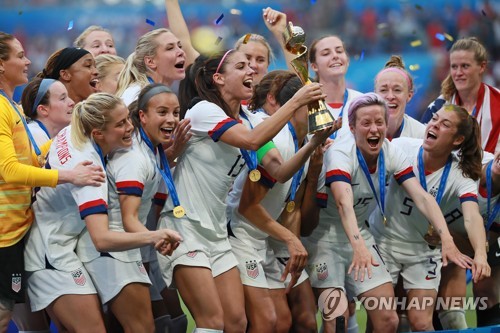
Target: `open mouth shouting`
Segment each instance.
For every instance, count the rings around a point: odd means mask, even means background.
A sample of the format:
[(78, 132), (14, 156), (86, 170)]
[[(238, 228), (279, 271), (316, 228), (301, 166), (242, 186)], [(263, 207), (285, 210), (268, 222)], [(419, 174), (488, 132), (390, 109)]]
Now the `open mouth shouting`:
[(96, 91), (97, 91), (97, 86), (99, 82), (99, 79), (95, 78), (91, 80), (90, 83), (89, 83), (92, 88)]
[(167, 127), (162, 127), (161, 126), (160, 131), (163, 135), (165, 137), (168, 139), (172, 137), (174, 129), (174, 127), (165, 126)]
[(370, 148), (375, 149), (378, 147), (380, 140), (381, 142), (381, 137), (377, 136), (372, 136), (368, 137), (367, 141)]
[(249, 78), (251, 79), (246, 79), (243, 83), (244, 86), (251, 89), (252, 88), (253, 80), (254, 79)]

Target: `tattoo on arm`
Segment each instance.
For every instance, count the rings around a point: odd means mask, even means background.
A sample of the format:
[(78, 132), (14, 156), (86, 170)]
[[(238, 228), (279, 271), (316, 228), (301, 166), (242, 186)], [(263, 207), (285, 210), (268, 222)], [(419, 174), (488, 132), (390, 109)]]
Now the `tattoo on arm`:
[(359, 240), (360, 236), (359, 234), (357, 234), (353, 235), (353, 236), (355, 240)]
[(442, 229), (438, 229), (438, 234), (442, 234), (443, 233)]

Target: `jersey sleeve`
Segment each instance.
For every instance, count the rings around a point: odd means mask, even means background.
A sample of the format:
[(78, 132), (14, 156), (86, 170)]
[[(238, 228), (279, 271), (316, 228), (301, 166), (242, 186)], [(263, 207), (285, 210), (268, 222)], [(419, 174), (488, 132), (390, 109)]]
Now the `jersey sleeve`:
[(326, 151), (324, 158), (324, 163), (326, 168), (325, 185), (328, 186), (333, 182), (338, 181), (347, 182), (345, 183), (351, 184), (351, 178), (353, 166), (353, 158), (356, 158), (355, 155), (352, 157), (345, 151), (341, 149), (342, 145), (338, 147), (332, 147)]
[(14, 145), (14, 138), (13, 131), (22, 131), (24, 126), (16, 114), (17, 121), (12, 117), (14, 116), (9, 103), (5, 98), (0, 98), (0, 176), (6, 182), (35, 187), (36, 186), (45, 186), (56, 187), (58, 179), (58, 170), (47, 170), (31, 165), (20, 163), (17, 157)]
[(215, 104), (203, 101), (196, 104), (192, 109), (188, 110), (186, 117), (191, 119), (191, 131), (198, 135), (207, 135), (211, 137), (214, 142), (217, 142), (224, 133), (229, 129), (239, 123), (237, 120), (227, 116), (223, 110)]
[(130, 149), (116, 155), (108, 162), (107, 172), (113, 176), (109, 177), (114, 180), (118, 194), (121, 195), (131, 195), (141, 197), (142, 196), (147, 175), (147, 170), (142, 159), (136, 160), (134, 164), (129, 162), (134, 160), (134, 150)]
[(389, 162), (390, 170), (388, 170), (394, 177), (398, 184), (400, 185), (408, 179), (415, 177), (410, 159), (406, 153), (397, 145), (387, 141), (383, 144), (387, 144), (389, 153), (388, 156), (388, 161), (386, 160), (386, 166)]
[(168, 190), (165, 182), (163, 178), (162, 178), (158, 187), (157, 193), (155, 193), (152, 200), (154, 205), (156, 205), (162, 207), (164, 206), (168, 198)]
[(322, 170), (320, 173), (318, 180), (318, 182), (316, 194), (316, 202), (319, 208), (327, 208), (328, 194), (326, 190), (325, 182), (326, 170), (324, 164)]

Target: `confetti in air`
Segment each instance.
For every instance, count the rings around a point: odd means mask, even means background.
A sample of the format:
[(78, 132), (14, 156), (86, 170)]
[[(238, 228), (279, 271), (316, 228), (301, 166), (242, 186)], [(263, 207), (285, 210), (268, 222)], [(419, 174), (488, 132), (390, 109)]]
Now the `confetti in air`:
[(68, 25), (67, 31), (68, 29), (68, 31), (73, 29), (74, 22), (75, 21), (71, 20)]
[(223, 18), (224, 16), (224, 14), (221, 14), (217, 20), (216, 19), (215, 24), (217, 24), (218, 25)]
[(230, 12), (232, 15), (240, 15), (242, 14), (241, 10), (235, 9), (231, 9)]
[(444, 35), (440, 33), (436, 33), (435, 38), (441, 41), (444, 41), (445, 40), (445, 36)]
[(414, 41), (413, 41), (409, 44), (413, 47), (417, 47), (422, 45), (422, 44), (421, 40), (416, 40)]
[(420, 69), (420, 68), (419, 64), (412, 64), (414, 65), (410, 65), (409, 68), (411, 71), (415, 71)]
[(454, 40), (454, 38), (450, 35), (446, 33), (444, 33), (445, 38), (449, 40), (451, 42), (455, 41)]
[(482, 11), (483, 16), (487, 16), (486, 12), (483, 10)]
[(388, 24), (386, 23), (381, 23), (377, 25), (377, 27), (379, 30), (387, 28)]
[(243, 40), (243, 44), (247, 44), (250, 39), (252, 34), (251, 33), (247, 33), (244, 38)]
[(216, 45), (219, 45), (223, 38), (219, 36), (215, 42)]
[(315, 4), (316, 2), (316, 0), (311, 0), (311, 4)]
[(155, 22), (149, 19), (146, 19), (145, 22), (150, 25), (154, 27), (155, 26)]
[(362, 51), (359, 58), (359, 61), (363, 61), (364, 57), (364, 51)]

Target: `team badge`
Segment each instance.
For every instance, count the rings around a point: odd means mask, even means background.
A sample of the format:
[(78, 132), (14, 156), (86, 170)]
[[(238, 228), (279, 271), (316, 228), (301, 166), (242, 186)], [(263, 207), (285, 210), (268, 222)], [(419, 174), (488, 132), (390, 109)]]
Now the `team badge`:
[(12, 278), (11, 287), (14, 292), (18, 293), (21, 289), (21, 285), (22, 281), (21, 274), (12, 274)]
[(78, 285), (83, 286), (86, 284), (86, 279), (83, 271), (80, 268), (76, 270), (71, 272), (71, 274), (75, 283)]
[(321, 264), (316, 264), (316, 269), (317, 279), (320, 280), (325, 280), (328, 276), (328, 268), (326, 264), (327, 263), (319, 263)]
[(253, 279), (257, 278), (259, 274), (259, 271), (258, 266), (256, 260), (249, 260), (251, 261), (246, 261), (246, 271), (248, 276)]
[(147, 275), (147, 272), (142, 262), (143, 261), (137, 261), (136, 263), (138, 267), (140, 272), (145, 275)]
[(193, 258), (197, 255), (197, 251), (191, 251), (186, 254), (187, 256), (188, 257)]

